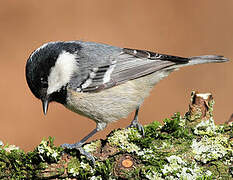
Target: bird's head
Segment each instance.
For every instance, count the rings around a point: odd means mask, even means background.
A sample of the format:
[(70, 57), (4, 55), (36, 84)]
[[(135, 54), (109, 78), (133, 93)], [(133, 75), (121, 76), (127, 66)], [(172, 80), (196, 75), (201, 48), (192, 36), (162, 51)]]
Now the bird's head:
[(42, 101), (44, 115), (47, 113), (48, 106), (50, 102), (55, 101), (65, 105), (66, 99), (66, 87), (71, 79), (72, 75), (77, 69), (77, 53), (80, 49), (80, 47), (77, 43), (73, 42), (52, 42), (45, 44), (33, 52), (28, 59), (26, 65), (26, 79), (29, 87), (32, 92), (35, 96)]

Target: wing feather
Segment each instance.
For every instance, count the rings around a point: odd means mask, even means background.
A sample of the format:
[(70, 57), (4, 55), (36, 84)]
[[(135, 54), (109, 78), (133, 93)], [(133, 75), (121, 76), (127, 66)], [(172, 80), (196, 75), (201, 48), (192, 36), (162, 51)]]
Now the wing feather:
[(109, 88), (131, 80), (139, 78), (171, 66), (178, 64), (182, 64), (187, 63), (191, 59), (181, 57), (162, 54), (152, 52), (148, 51), (124, 48), (121, 53), (114, 57), (110, 57), (113, 59), (109, 63), (102, 66), (96, 67), (90, 70), (88, 75), (86, 79), (78, 89), (79, 91), (86, 92), (94, 92), (99, 91), (103, 89)]

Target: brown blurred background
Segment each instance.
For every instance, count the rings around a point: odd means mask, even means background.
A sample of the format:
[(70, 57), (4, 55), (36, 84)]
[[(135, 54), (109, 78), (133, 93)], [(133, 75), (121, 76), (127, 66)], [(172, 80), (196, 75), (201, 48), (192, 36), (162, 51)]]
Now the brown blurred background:
[[(192, 1), (182, 0), (177, 1), (171, 0), (152, 0), (148, 1), (130, 0), (104, 0), (100, 1), (62, 0), (39, 1), (33, 0), (9, 0), (5, 1), (1, 0), (0, 13), (0, 81), (1, 86), (0, 93), (1, 98), (0, 109), (1, 114), (0, 121), (0, 139), (5, 143), (15, 144), (26, 150), (30, 150), (45, 137), (56, 136), (55, 144), (73, 143), (79, 140), (95, 127), (95, 123), (88, 119), (80, 116), (69, 111), (59, 104), (51, 104), (47, 116), (43, 116), (41, 102), (34, 97), (27, 86), (25, 79), (25, 64), (30, 53), (44, 43), (49, 41), (66, 40), (80, 40), (101, 42), (117, 46), (143, 49), (182, 56), (191, 56), (209, 54), (221, 54), (231, 59), (229, 63), (201, 65), (185, 68), (172, 74), (156, 86), (150, 97), (146, 99), (139, 115), (142, 124), (146, 124), (156, 120), (160, 121), (178, 111), (183, 114), (187, 110), (191, 91), (212, 92), (216, 102), (215, 107), (215, 120), (219, 123), (224, 123), (233, 112), (233, 82), (233, 1), (203, 0)], [(133, 117), (132, 113), (128, 118), (109, 125), (107, 129), (92, 138), (104, 138), (112, 129), (127, 126)]]

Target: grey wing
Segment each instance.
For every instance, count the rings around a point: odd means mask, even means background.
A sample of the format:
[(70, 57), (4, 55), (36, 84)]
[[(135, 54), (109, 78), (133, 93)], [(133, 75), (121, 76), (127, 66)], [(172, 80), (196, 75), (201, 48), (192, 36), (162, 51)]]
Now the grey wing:
[(132, 49), (124, 48), (118, 53), (113, 56), (110, 56), (108, 61), (104, 61), (103, 65), (94, 66), (91, 68), (89, 68), (88, 76), (86, 78), (82, 83), (77, 90), (81, 92), (94, 92), (99, 91), (103, 89), (110, 88), (131, 80), (139, 78), (160, 70), (177, 64), (186, 63), (190, 60), (189, 59), (176, 56), (173, 56), (155, 53), (148, 51)]
[(160, 70), (171, 66), (176, 64), (187, 63), (190, 59), (181, 57), (162, 54), (152, 52), (143, 50), (138, 50), (134, 49), (124, 48), (122, 53), (118, 58), (117, 64), (115, 69), (112, 74), (112, 78), (118, 84), (147, 75)]

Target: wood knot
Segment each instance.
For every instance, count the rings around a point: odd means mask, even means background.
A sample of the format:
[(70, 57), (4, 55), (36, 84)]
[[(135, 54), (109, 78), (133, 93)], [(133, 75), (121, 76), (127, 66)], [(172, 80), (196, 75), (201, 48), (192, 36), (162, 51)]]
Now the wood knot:
[(116, 163), (114, 169), (114, 173), (117, 177), (118, 176), (122, 178), (125, 178), (126, 174), (128, 173), (134, 168), (138, 165), (137, 159), (135, 159), (132, 155), (128, 154), (122, 154), (124, 155), (119, 155), (116, 159)]
[(134, 163), (131, 157), (130, 156), (126, 156), (125, 159), (124, 158), (121, 162), (121, 165), (125, 168), (131, 168), (132, 167)]
[(202, 119), (206, 117), (208, 118), (213, 115), (212, 114), (211, 109), (213, 105), (213, 97), (211, 93), (204, 93), (192, 92), (191, 97), (191, 104), (189, 106), (189, 113), (192, 118), (191, 119), (193, 120), (198, 119)]

